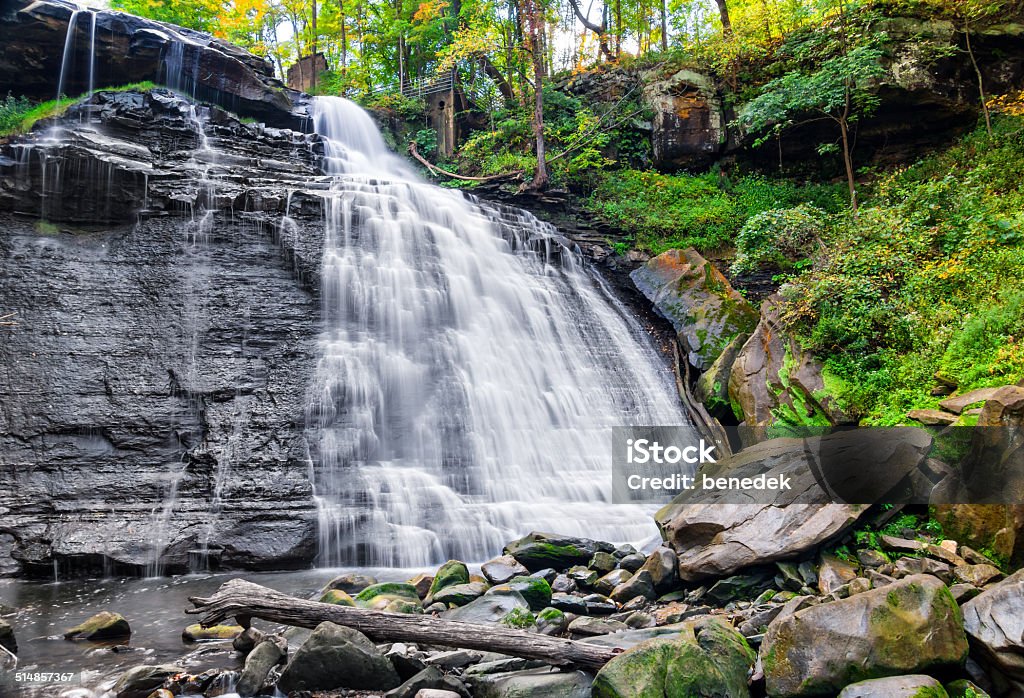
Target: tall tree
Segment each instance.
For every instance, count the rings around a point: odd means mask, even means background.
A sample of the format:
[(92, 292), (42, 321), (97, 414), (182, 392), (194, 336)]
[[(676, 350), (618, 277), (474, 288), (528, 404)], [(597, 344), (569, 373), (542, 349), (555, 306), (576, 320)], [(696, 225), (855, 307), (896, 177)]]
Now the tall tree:
[(522, 0), (520, 15), (526, 26), (524, 33), (528, 40), (528, 51), (531, 55), (531, 60), (533, 71), (533, 126), (537, 164), (531, 188), (537, 190), (543, 189), (547, 184), (549, 177), (547, 169), (544, 134), (543, 95), (544, 60), (543, 47), (544, 25), (544, 10), (541, 0)]
[(602, 12), (602, 24), (597, 24), (590, 20), (588, 16), (583, 12), (578, 0), (569, 0), (569, 3), (575, 15), (583, 25), (587, 29), (594, 33), (598, 39), (600, 53), (611, 61), (614, 57), (608, 43), (608, 28)]

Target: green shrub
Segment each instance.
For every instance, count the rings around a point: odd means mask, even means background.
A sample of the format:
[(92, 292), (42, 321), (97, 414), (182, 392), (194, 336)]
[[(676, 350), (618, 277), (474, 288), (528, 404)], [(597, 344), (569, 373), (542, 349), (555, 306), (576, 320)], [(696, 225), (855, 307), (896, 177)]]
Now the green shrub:
[(32, 107), (31, 101), (24, 97), (18, 97), (8, 94), (4, 100), (0, 101), (0, 135), (8, 134), (14, 131), (16, 127), (20, 124), (24, 116)]
[(825, 212), (808, 205), (803, 204), (794, 208), (769, 210), (758, 213), (749, 218), (738, 234), (735, 242), (737, 253), (731, 269), (733, 273), (751, 272), (761, 268), (773, 268), (785, 271), (795, 268), (803, 260), (807, 259), (822, 244), (821, 239), (825, 229)]

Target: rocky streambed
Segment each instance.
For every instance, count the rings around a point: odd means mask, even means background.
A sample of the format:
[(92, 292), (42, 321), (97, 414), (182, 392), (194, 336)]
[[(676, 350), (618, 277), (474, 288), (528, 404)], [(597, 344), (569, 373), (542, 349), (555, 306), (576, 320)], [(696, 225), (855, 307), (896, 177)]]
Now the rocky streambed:
[(13, 594), (11, 585), (0, 588), (1, 599), (25, 604), (0, 629), (0, 641), (24, 657), (18, 671), (29, 677), (51, 672), (75, 674), (68, 682), (6, 679), (5, 695), (146, 698), (235, 695), (291, 696), (378, 695), (410, 697), (511, 696), (943, 696), (1020, 695), (1023, 676), (1019, 663), (1024, 571), (1006, 577), (985, 555), (951, 540), (933, 541), (925, 530), (905, 530), (907, 538), (884, 536), (869, 546), (835, 546), (789, 561), (751, 567), (738, 574), (688, 584), (679, 577), (677, 553), (665, 545), (645, 554), (632, 547), (538, 533), (509, 543), (501, 555), (478, 567), (451, 560), (436, 570), (415, 574), (394, 570), (361, 570), (333, 576), (327, 571), (252, 576), (253, 581), (332, 606), (457, 621), (614, 648), (615, 654), (601, 669), (560, 666), (507, 653), (376, 638), (328, 621), (312, 629), (290, 628), (256, 619), (247, 630), (230, 622), (203, 630), (182, 613), (187, 596), (208, 596), (227, 576), (55, 584)]

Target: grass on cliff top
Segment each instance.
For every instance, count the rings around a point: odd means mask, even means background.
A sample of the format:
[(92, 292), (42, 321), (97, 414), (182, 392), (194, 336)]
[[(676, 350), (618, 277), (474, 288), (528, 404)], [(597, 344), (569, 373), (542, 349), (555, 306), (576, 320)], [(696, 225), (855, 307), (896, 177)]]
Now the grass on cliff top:
[[(38, 121), (63, 115), (70, 107), (88, 98), (90, 94), (85, 94), (72, 98), (55, 99), (40, 103), (35, 103), (24, 97), (16, 97), (10, 94), (0, 102), (0, 137), (23, 134), (29, 132)], [(153, 83), (145, 81), (95, 91), (102, 92), (149, 91), (157, 86)]]
[(729, 245), (750, 217), (768, 210), (793, 207), (801, 203), (810, 203), (825, 211), (834, 212), (844, 209), (846, 195), (842, 186), (816, 183), (803, 184), (788, 180), (772, 180), (760, 175), (742, 175), (732, 180), (716, 172), (698, 175), (662, 173), (624, 169), (603, 172), (591, 196), (585, 200), (585, 206), (592, 214), (613, 226), (632, 234), (635, 247), (657, 254), (669, 249), (694, 247), (703, 252)]

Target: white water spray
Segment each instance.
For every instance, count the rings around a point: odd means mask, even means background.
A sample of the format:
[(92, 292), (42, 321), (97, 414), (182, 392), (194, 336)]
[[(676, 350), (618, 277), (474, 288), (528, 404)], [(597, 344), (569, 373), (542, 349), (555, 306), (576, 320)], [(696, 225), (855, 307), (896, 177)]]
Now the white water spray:
[(636, 505), (611, 505), (611, 428), (617, 425), (686, 424), (670, 373), (641, 329), (549, 227), (528, 214), (474, 204), (460, 194), (424, 183), (388, 148), (368, 115), (346, 99), (316, 98), (315, 128), (325, 139), (326, 167), (335, 179), (325, 198), (326, 232), (322, 277), (325, 329), (320, 341), (321, 356), (308, 412), (320, 533), (320, 564), (429, 565), (450, 557), (479, 561), (531, 529), (618, 541), (644, 541), (656, 532), (649, 511)]

